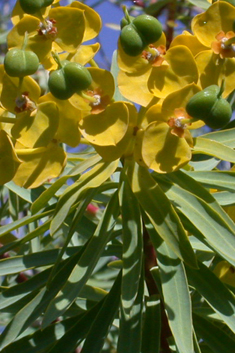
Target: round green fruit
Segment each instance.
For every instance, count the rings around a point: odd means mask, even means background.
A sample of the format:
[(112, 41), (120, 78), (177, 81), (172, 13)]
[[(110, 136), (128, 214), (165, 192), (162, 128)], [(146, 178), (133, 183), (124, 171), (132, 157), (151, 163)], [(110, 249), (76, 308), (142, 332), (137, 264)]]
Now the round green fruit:
[(25, 76), (34, 74), (38, 69), (39, 65), (39, 60), (37, 56), (34, 52), (30, 51), (26, 51), (21, 49), (14, 48), (14, 49), (9, 50), (6, 55), (4, 61), (4, 67), (7, 74), (12, 77), (23, 77)]
[(73, 87), (70, 84), (64, 72), (64, 68), (62, 68), (51, 72), (49, 78), (48, 83), (48, 87), (53, 96), (58, 99), (63, 100), (69, 99), (75, 92)]
[(142, 53), (147, 44), (132, 25), (133, 24), (129, 24), (129, 25), (124, 26), (121, 32), (120, 37), (120, 43), (125, 53), (130, 56), (136, 56)]
[(227, 100), (221, 97), (221, 93), (220, 88), (216, 85), (212, 85), (197, 93), (191, 98), (186, 106), (186, 111), (192, 118), (204, 121), (206, 125), (207, 125), (213, 129), (218, 129), (224, 127), (230, 121), (232, 114), (232, 109), (230, 105)]
[(232, 110), (231, 106), (227, 100), (221, 97), (222, 98), (218, 98), (211, 110), (210, 114), (205, 118), (204, 119), (205, 124), (209, 126), (210, 128), (215, 129), (219, 129), (225, 127), (229, 122), (232, 116)]
[(66, 77), (66, 79), (69, 83), (73, 87), (75, 92), (76, 92), (87, 89), (91, 84), (92, 82), (92, 78), (90, 72), (83, 66), (78, 63), (74, 62), (70, 62), (64, 66), (64, 73)]
[(34, 14), (40, 10), (42, 8), (43, 4), (43, 0), (20, 0), (20, 5), (23, 11), (28, 14)]
[(52, 4), (54, 0), (44, 0), (43, 3), (42, 7), (46, 7), (51, 5)]
[(162, 33), (162, 27), (159, 21), (154, 17), (149, 15), (144, 14), (135, 18), (132, 23), (135, 28), (136, 28), (138, 32), (147, 44), (150, 44), (155, 42), (161, 37)]

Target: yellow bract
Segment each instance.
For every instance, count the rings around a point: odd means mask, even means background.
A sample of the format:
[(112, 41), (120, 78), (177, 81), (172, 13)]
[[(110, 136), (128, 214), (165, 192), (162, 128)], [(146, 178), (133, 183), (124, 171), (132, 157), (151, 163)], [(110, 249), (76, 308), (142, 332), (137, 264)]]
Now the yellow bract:
[(81, 121), (79, 125), (82, 135), (90, 142), (96, 145), (103, 146), (115, 146), (122, 139), (126, 132), (128, 127), (128, 111), (124, 103), (116, 102), (108, 106), (105, 110), (98, 114), (91, 114), (87, 116)]
[(191, 83), (196, 83), (198, 79), (198, 70), (195, 61), (191, 52), (187, 47), (183, 46), (176, 46), (169, 49), (164, 57), (169, 66), (161, 65), (163, 66), (153, 67), (148, 82), (148, 86), (150, 90), (155, 96), (160, 98), (164, 98), (171, 93)]
[(222, 31), (226, 33), (233, 30), (233, 24), (235, 16), (235, 7), (230, 4), (222, 1), (218, 1), (213, 4), (204, 12), (194, 17), (192, 21), (192, 28), (193, 32), (201, 43), (206, 47), (211, 48), (212, 43), (215, 39), (216, 35)]
[(6, 183), (11, 180), (14, 176), (21, 162), (21, 161), (17, 156), (15, 152), (14, 147), (11, 140), (9, 136), (4, 130), (0, 130), (0, 171), (1, 169), (0, 178), (0, 185), (2, 185)]
[(58, 123), (57, 129), (53, 138), (60, 143), (61, 142), (65, 143), (71, 147), (75, 147), (80, 143), (81, 134), (78, 128), (78, 123), (81, 118), (81, 111), (77, 109), (67, 100), (61, 100), (57, 99), (49, 93), (40, 98), (38, 102), (55, 102), (58, 110), (56, 117), (56, 127)]
[(20, 158), (22, 162), (19, 167), (15, 176), (13, 180), (16, 184), (22, 187), (29, 188), (35, 188), (39, 186), (43, 183), (48, 180), (59, 176), (62, 172), (65, 166), (66, 162), (66, 154), (62, 148), (56, 143), (51, 142), (48, 146), (42, 149), (37, 150), (33, 151), (30, 149), (25, 149), (24, 145), (17, 144), (16, 146), (17, 154)]
[(29, 116), (24, 115), (18, 118), (11, 131), (13, 136), (19, 143), (28, 148), (33, 148), (47, 146), (52, 140), (58, 128), (59, 123), (58, 114), (58, 110), (57, 105), (53, 102), (46, 102), (38, 105), (38, 108)]

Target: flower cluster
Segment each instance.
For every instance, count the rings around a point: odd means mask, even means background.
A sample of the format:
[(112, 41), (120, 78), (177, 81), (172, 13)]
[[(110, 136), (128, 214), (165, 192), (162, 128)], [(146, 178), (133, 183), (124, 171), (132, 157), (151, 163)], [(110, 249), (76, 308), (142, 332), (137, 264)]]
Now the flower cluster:
[[(22, 6), (23, 0), (18, 0), (12, 12), (12, 22), (14, 26), (7, 37), (8, 51), (4, 63), (0, 68), (0, 88), (1, 96), (0, 119), (0, 164), (1, 168), (0, 185), (12, 180), (18, 185), (28, 188), (35, 188), (47, 180), (60, 176), (66, 164), (66, 152), (63, 144), (73, 147), (78, 146), (81, 140), (91, 144), (104, 161), (111, 162), (120, 158), (133, 158), (140, 165), (160, 173), (167, 173), (177, 170), (189, 162), (192, 156), (193, 142), (190, 130), (203, 126), (204, 119), (189, 115), (187, 107), (191, 98), (213, 84), (223, 88), (210, 106), (210, 113), (215, 110), (216, 100), (224, 99), (234, 90), (235, 70), (235, 36), (234, 30), (235, 7), (228, 3), (219, 1), (211, 5), (207, 11), (196, 16), (192, 22), (192, 34), (185, 32), (174, 39), (169, 48), (166, 48), (166, 39), (157, 20), (145, 15), (134, 20), (126, 11), (121, 24), (122, 29), (117, 52), (117, 62), (120, 70), (118, 76), (118, 88), (124, 99), (120, 101), (114, 101), (115, 83), (111, 73), (98, 67), (94, 60), (95, 55), (99, 49), (99, 43), (86, 45), (86, 41), (97, 37), (101, 28), (100, 16), (91, 8), (77, 1), (62, 7), (57, 0), (51, 1), (37, 9)], [(48, 71), (50, 92), (42, 95), (40, 87), (32, 75), (37, 69), (37, 61), (34, 56), (38, 57), (38, 62)], [(136, 103), (142, 107), (137, 112)]]

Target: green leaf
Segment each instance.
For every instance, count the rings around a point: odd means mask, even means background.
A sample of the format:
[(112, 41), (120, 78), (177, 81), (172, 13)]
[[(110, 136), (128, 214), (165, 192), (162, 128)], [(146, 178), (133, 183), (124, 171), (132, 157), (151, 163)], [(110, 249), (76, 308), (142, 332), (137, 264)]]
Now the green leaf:
[[(28, 233), (22, 238), (17, 239), (7, 244), (0, 248), (0, 255), (10, 250), (20, 246), (31, 240), (44, 234), (49, 228), (50, 224), (50, 220), (47, 221), (31, 232)], [(4, 235), (3, 236), (4, 238)]]
[[(48, 250), (30, 254), (28, 255), (22, 255), (14, 256), (0, 260), (0, 276), (2, 276), (17, 273), (31, 269), (50, 265), (54, 264), (57, 258), (59, 253), (59, 249), (54, 249), (52, 250)], [(70, 256), (78, 251), (81, 247), (71, 247), (66, 249), (65, 253), (66, 257)]]
[[(100, 303), (86, 313), (81, 315), (81, 314), (51, 325), (44, 330), (38, 330), (34, 333), (26, 336), (10, 344), (1, 351), (7, 353), (17, 352), (18, 353), (41, 353), (48, 352), (52, 345), (61, 339), (66, 333), (71, 332), (71, 337), (74, 338), (75, 336), (78, 342), (84, 337), (90, 326), (90, 323), (94, 318), (98, 311), (100, 307)], [(68, 345), (68, 339), (67, 342)]]
[(213, 196), (219, 204), (219, 205), (224, 206), (228, 206), (235, 205), (235, 192), (231, 193), (232, 192), (223, 191), (225, 192), (217, 192), (213, 193)]
[(17, 195), (22, 199), (30, 203), (31, 204), (41, 193), (44, 189), (44, 187), (40, 187), (35, 189), (26, 189), (16, 185), (12, 180), (4, 185), (6, 187)]
[(98, 187), (104, 183), (112, 174), (116, 169), (118, 164), (118, 160), (113, 162), (100, 162), (87, 172), (80, 177), (79, 180), (67, 188), (66, 190), (61, 196), (57, 204), (54, 216), (51, 223), (51, 233), (54, 234), (62, 224), (68, 214), (71, 207), (76, 201), (77, 203), (86, 189)]
[(199, 262), (199, 269), (195, 270), (187, 267), (187, 272), (189, 283), (205, 298), (208, 303), (213, 309), (230, 328), (235, 333), (235, 298), (233, 293), (220, 281), (216, 275), (209, 270), (206, 266)]
[(123, 251), (122, 262), (123, 266), (122, 279), (122, 292), (121, 296), (124, 315), (129, 316), (131, 310), (136, 298), (138, 291), (139, 283), (142, 271), (143, 244), (142, 235), (142, 226), (141, 215), (138, 202), (130, 187), (128, 180), (124, 173), (122, 173), (119, 194), (122, 218), (123, 240)]
[(142, 322), (143, 312), (144, 290), (144, 277), (142, 274), (140, 281), (137, 296), (128, 317), (121, 306), (120, 315), (120, 320), (119, 335), (117, 349), (117, 353), (130, 352), (141, 353), (142, 335)]
[(46, 206), (48, 202), (64, 184), (68, 179), (78, 175), (94, 165), (95, 164), (100, 160), (99, 156), (96, 155), (96, 156), (88, 158), (88, 159), (80, 163), (75, 173), (73, 173), (61, 177), (57, 180), (47, 189), (43, 192), (41, 194), (33, 203), (31, 209), (33, 214), (37, 213), (39, 211), (44, 207)]
[(130, 101), (121, 95), (121, 94), (119, 90), (117, 80), (118, 74), (120, 70), (117, 63), (117, 51), (116, 49), (113, 53), (111, 67), (110, 72), (112, 73), (115, 83), (115, 92), (113, 98), (116, 101)]
[[(218, 252), (229, 262), (235, 265), (235, 247), (234, 224), (224, 211), (219, 206), (215, 204), (215, 201), (211, 195), (205, 191), (203, 197), (207, 200), (206, 202), (201, 198), (175, 184), (161, 180), (158, 177), (158, 180), (165, 193), (174, 204), (179, 211), (183, 213), (186, 217), (206, 239), (209, 245)], [(212, 200), (212, 206), (209, 204)], [(190, 186), (190, 179), (189, 181), (189, 188)]]
[(58, 294), (50, 304), (45, 314), (43, 325), (44, 328), (52, 321), (62, 314), (72, 303), (76, 298), (83, 287), (89, 278), (104, 249), (105, 246), (109, 240), (116, 222), (116, 219), (119, 213), (119, 209), (117, 192), (115, 192), (105, 210), (103, 216), (98, 225), (94, 234), (88, 243), (76, 266), (74, 268), (70, 275)]
[(4, 225), (0, 227), (0, 237), (10, 232), (23, 226), (33, 222), (37, 220), (42, 219), (52, 214), (54, 210), (49, 210), (42, 213), (31, 216), (31, 215), (23, 217), (17, 221), (13, 222), (9, 224)]
[(144, 353), (160, 353), (160, 349), (161, 327), (161, 309), (160, 300), (158, 295), (153, 295), (151, 296), (146, 298), (146, 310), (144, 320), (143, 331), (142, 344), (142, 348), (141, 352)]
[(204, 10), (208, 9), (209, 8), (211, 4), (206, 1), (208, 0), (189, 0), (190, 3)]
[(189, 164), (193, 169), (195, 171), (209, 171), (215, 168), (220, 162), (220, 160), (218, 159), (213, 158), (209, 158), (209, 159), (198, 161), (190, 161)]
[(206, 187), (211, 188), (226, 190), (234, 192), (235, 188), (235, 172), (223, 171), (209, 171), (207, 172), (195, 171), (193, 172), (185, 172), (185, 173), (199, 182)]
[(35, 318), (32, 318), (32, 314), (41, 301), (45, 293), (46, 289), (42, 289), (38, 294), (36, 291), (34, 298), (30, 301), (15, 315), (11, 321), (6, 327), (0, 338), (0, 349), (4, 348), (7, 345), (15, 340), (19, 334), (25, 330), (28, 326), (34, 322)]
[(159, 186), (151, 176), (146, 168), (140, 166), (133, 162), (126, 161), (126, 164), (130, 163), (127, 168), (127, 174), (132, 190), (157, 232), (168, 244), (177, 255), (181, 259), (191, 266), (197, 267), (195, 255), (180, 220), (171, 203), (163, 192)]
[[(160, 275), (164, 300), (164, 305), (167, 312), (168, 319), (171, 330), (180, 353), (182, 352), (193, 353), (193, 336), (192, 325), (191, 302), (187, 279), (183, 263), (180, 260), (168, 245), (167, 243), (157, 238), (160, 240), (154, 243), (157, 254), (157, 260), (160, 271)], [(145, 224), (151, 238), (154, 238), (154, 234), (155, 230), (149, 222)]]
[[(103, 305), (95, 318), (92, 323), (89, 331), (83, 346), (82, 351), (84, 353), (97, 353), (101, 352), (103, 346), (110, 327), (113, 321), (119, 306), (120, 300), (121, 276), (121, 271), (115, 281), (108, 295), (104, 299)], [(52, 353), (58, 352), (57, 350)], [(67, 353), (67, 351), (64, 352)]]
[(235, 341), (233, 340), (224, 332), (218, 327), (214, 325), (208, 321), (199, 316), (195, 314), (193, 316), (193, 320), (197, 336), (201, 338), (213, 351), (215, 353), (231, 353), (233, 350), (235, 346)]
[(204, 138), (200, 137), (198, 137), (194, 139), (194, 143), (193, 152), (196, 153), (200, 153), (205, 154), (233, 163), (235, 163), (235, 150), (219, 142)]
[(211, 132), (207, 134), (205, 134), (201, 136), (203, 139), (207, 139), (219, 142), (220, 143), (232, 148), (235, 148), (235, 128), (231, 129), (223, 130)]
[(19, 301), (23, 298), (36, 291), (39, 291), (45, 284), (49, 275), (50, 268), (46, 270), (41, 272), (30, 278), (26, 281), (19, 284), (11, 287), (1, 292), (0, 297), (0, 310), (2, 310), (11, 306)]

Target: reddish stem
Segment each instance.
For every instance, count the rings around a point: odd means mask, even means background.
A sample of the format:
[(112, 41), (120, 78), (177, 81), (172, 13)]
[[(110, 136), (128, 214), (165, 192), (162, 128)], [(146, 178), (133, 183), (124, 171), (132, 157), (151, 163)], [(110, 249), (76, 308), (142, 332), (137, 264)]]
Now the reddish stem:
[[(153, 267), (157, 266), (156, 253), (156, 252), (153, 246), (146, 228), (144, 228), (144, 232), (143, 236), (144, 242), (145, 266), (145, 277), (146, 283), (148, 290), (150, 296), (155, 294), (159, 294), (159, 291), (152, 275), (150, 271), (152, 267)], [(161, 353), (171, 353), (167, 339), (168, 337), (172, 336), (172, 334), (169, 326), (167, 317), (165, 312), (164, 307), (162, 300), (161, 301), (161, 326), (162, 324), (161, 331)]]

